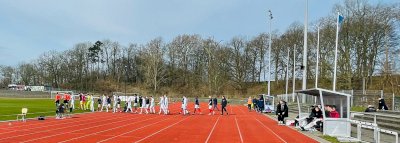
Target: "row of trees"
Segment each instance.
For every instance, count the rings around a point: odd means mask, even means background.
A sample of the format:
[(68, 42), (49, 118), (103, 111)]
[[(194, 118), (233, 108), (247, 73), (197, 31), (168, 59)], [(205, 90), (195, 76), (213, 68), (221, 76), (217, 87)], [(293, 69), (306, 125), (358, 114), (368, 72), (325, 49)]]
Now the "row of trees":
[[(168, 42), (164, 41), (160, 38), (156, 38), (143, 45), (131, 44), (124, 46), (115, 41), (107, 40), (98, 41), (94, 43), (89, 42), (79, 43), (69, 50), (63, 51), (48, 51), (35, 60), (28, 63), (21, 63), (16, 67), (0, 66), (0, 73), (3, 77), (2, 84), (12, 83), (12, 79), (16, 79), (18, 83), (33, 85), (49, 85), (57, 87), (87, 91), (99, 90), (104, 91), (111, 91), (120, 90), (124, 83), (154, 92), (172, 91), (179, 93), (204, 94), (230, 94), (234, 93), (245, 94), (249, 88), (262, 85), (265, 80), (269, 36), (268, 34), (262, 33), (252, 38), (235, 37), (228, 41), (219, 41), (213, 38), (196, 35), (181, 35)], [(338, 11), (346, 17), (340, 33), (338, 68), (338, 89), (361, 89), (361, 82), (364, 77), (370, 79), (374, 75), (384, 75), (389, 80), (396, 68), (396, 62), (399, 52), (399, 32), (400, 8), (399, 4), (385, 5), (381, 4), (373, 5), (369, 4), (365, 1), (348, 1), (334, 7), (333, 11)], [(303, 38), (303, 25), (299, 23), (294, 23), (283, 33), (273, 32), (273, 39), (271, 56), (272, 80), (278, 81), (286, 79), (286, 72), (288, 72), (290, 77), (295, 76), (300, 80), (301, 76), (300, 68), (292, 69), (294, 60), (299, 68), (302, 60)], [(332, 80), (336, 25), (336, 14), (332, 14), (313, 23), (314, 27), (309, 30), (308, 65), (308, 73), (307, 77), (311, 82), (315, 76), (317, 33), (317, 26), (320, 27), (320, 35), (319, 82), (321, 87), (330, 88)], [(382, 80), (382, 87), (389, 85), (394, 86), (398, 83), (388, 80)], [(271, 93), (282, 93), (283, 89), (274, 86)], [(289, 62), (290, 69), (286, 71), (286, 62)], [(297, 58), (293, 60), (293, 52), (295, 52)], [(273, 83), (279, 86), (279, 81)]]

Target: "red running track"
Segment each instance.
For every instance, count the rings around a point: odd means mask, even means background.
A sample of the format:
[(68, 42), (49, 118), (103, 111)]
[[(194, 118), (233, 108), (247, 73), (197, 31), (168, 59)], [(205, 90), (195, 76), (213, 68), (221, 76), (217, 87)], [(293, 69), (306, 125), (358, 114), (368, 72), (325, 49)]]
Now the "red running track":
[(30, 120), (25, 123), (21, 122), (1, 123), (0, 124), (0, 142), (46, 143), (53, 142), (66, 142), (71, 143), (76, 142), (95, 143), (152, 142), (166, 142), (177, 143), (198, 142), (223, 143), (248, 142), (255, 143), (259, 142), (282, 143), (315, 143), (318, 142), (288, 127), (277, 125), (276, 121), (255, 112), (249, 112), (245, 106), (233, 105), (228, 107), (229, 115), (222, 115), (217, 111), (215, 115), (208, 115), (207, 105), (205, 103), (200, 107), (203, 107), (203, 115), (189, 115), (185, 116), (178, 114), (180, 106), (179, 104), (174, 104), (170, 106), (171, 112), (176, 114), (169, 115), (147, 114), (117, 113), (110, 113), (100, 112), (74, 115), (74, 117), (61, 120), (57, 120), (53, 118), (42, 121)]

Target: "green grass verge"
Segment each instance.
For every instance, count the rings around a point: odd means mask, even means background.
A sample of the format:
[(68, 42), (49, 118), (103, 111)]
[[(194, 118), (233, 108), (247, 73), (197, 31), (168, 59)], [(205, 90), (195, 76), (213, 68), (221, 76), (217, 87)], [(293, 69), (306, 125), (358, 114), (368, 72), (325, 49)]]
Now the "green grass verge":
[(323, 138), (323, 139), (332, 143), (340, 143), (336, 137), (328, 136), (329, 135), (324, 135), (320, 137)]
[[(30, 118), (35, 118), (42, 115), (45, 116), (55, 116), (56, 106), (55, 108), (54, 100), (52, 99), (43, 99), (23, 98), (0, 98), (0, 121), (9, 120), (13, 120), (17, 119), (15, 114), (19, 114), (21, 113), (21, 109), (25, 107), (28, 108), (28, 113), (27, 117)], [(85, 111), (79, 110), (74, 110), (74, 113), (81, 113)], [(79, 101), (75, 101), (75, 107), (79, 107)]]
[(357, 106), (353, 106), (352, 108), (351, 106), (351, 111), (360, 112), (364, 112), (366, 108), (366, 107)]

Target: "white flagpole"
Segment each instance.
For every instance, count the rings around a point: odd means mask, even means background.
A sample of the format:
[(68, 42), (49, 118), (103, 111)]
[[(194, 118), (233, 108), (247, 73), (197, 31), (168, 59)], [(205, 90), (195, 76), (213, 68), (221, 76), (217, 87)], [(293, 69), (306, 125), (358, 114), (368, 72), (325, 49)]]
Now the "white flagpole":
[(340, 15), (338, 11), (337, 20), (337, 24), (336, 37), (335, 50), (334, 65), (334, 69), (333, 84), (333, 91), (336, 91), (336, 82), (337, 68), (336, 70), (337, 66), (337, 58), (338, 44), (339, 28), (339, 15)]
[(319, 70), (318, 72), (319, 60), (319, 50), (320, 34), (320, 28), (318, 25), (317, 29), (318, 27), (317, 34), (317, 48), (316, 55), (317, 53), (316, 60), (316, 68), (315, 73), (316, 71), (315, 84), (315, 88), (318, 88), (318, 76)]
[(285, 101), (288, 101), (287, 95), (288, 97), (288, 84), (289, 76), (288, 78), (289, 74), (289, 70), (288, 72), (289, 68), (289, 54), (290, 56), (289, 52), (290, 54), (289, 48), (288, 46), (287, 51), (287, 58), (286, 73), (286, 92), (284, 93), (286, 93), (285, 97), (286, 97)]
[(293, 80), (292, 87), (293, 87), (292, 96), (292, 101), (295, 102), (295, 82), (296, 68), (296, 45), (294, 45), (293, 50), (293, 78), (292, 76)]

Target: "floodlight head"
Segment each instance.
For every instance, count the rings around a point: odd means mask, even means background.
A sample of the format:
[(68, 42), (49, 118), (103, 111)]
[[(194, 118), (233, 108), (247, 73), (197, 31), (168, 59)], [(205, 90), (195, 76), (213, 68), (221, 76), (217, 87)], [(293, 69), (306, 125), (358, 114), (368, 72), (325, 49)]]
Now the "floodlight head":
[(271, 10), (267, 11), (269, 12), (270, 19), (273, 19), (272, 12)]

